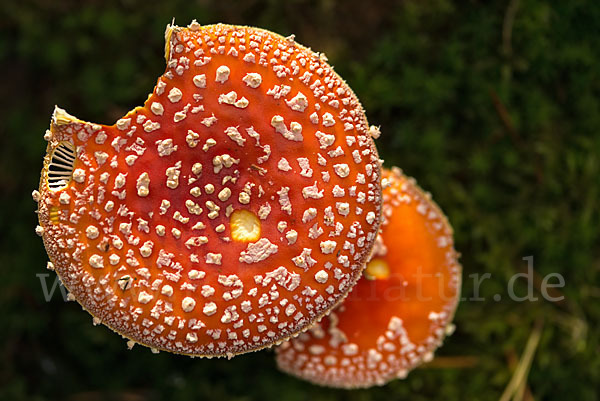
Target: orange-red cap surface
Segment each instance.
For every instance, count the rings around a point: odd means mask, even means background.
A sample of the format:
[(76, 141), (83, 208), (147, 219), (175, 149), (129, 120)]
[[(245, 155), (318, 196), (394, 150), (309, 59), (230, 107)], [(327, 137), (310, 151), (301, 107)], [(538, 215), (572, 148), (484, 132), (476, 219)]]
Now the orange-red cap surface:
[(161, 350), (193, 355), (226, 356), (263, 348), (300, 332), (335, 306), (355, 284), (371, 251), (381, 218), (380, 162), (371, 136), (378, 132), (369, 126), (357, 97), (321, 56), (289, 39), (261, 29), (224, 25), (201, 26), (194, 22), (187, 28), (168, 26), (166, 34), (167, 69), (144, 104), (109, 126), (84, 122), (57, 108), (46, 136), (49, 143), (39, 191), (34, 194), (39, 208), (39, 229), (54, 269), (75, 299), (99, 321), (133, 341)]
[(434, 351), (452, 327), (451, 323), (458, 300), (461, 280), (461, 270), (453, 245), (452, 230), (441, 211), (413, 180), (403, 175), (399, 169), (383, 172), (389, 186), (383, 190), (384, 219), (374, 254), (365, 271), (366, 278), (360, 280), (342, 305), (308, 331), (277, 348), (277, 361), (280, 368), (289, 373), (318, 384), (346, 388), (366, 387), (384, 384), (397, 377), (403, 377), (417, 365), (432, 358)]

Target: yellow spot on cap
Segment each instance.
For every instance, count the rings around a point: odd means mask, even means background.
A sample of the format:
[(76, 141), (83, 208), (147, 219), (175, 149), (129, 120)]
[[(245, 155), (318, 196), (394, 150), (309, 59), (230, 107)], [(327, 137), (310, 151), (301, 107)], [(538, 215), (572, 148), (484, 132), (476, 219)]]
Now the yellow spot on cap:
[(260, 238), (261, 230), (261, 223), (257, 216), (252, 212), (245, 210), (236, 210), (231, 214), (230, 218), (231, 236), (233, 240), (243, 242), (249, 242), (256, 241)]
[(371, 280), (380, 279), (385, 279), (389, 278), (390, 272), (389, 266), (385, 260), (381, 259), (374, 259), (368, 263), (365, 270), (365, 274), (366, 278)]

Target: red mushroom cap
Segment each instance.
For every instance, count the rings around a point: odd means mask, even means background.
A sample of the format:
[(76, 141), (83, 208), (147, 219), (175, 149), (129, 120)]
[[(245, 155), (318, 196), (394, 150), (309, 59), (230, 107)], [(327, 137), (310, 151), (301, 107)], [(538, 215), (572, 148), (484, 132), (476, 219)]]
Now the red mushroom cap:
[(261, 29), (224, 25), (200, 26), (194, 22), (187, 28), (168, 26), (166, 34), (167, 69), (146, 102), (109, 127), (83, 122), (56, 108), (47, 137), (49, 143), (37, 199), (41, 234), (55, 270), (75, 299), (99, 321), (131, 340), (158, 349), (198, 356), (230, 356), (272, 345), (306, 329), (342, 300), (360, 276), (377, 234), (381, 211), (380, 163), (362, 107), (351, 90), (325, 61), (324, 57), (288, 39)]
[(432, 358), (434, 351), (453, 327), (451, 321), (458, 302), (461, 278), (461, 268), (457, 261), (458, 256), (453, 247), (452, 230), (441, 211), (413, 180), (403, 175), (398, 168), (383, 174), (389, 185), (383, 192), (384, 219), (380, 236), (372, 258), (365, 271), (366, 278), (359, 281), (342, 305), (308, 331), (277, 348), (277, 363), (282, 370), (318, 384), (335, 387), (352, 388), (382, 385), (397, 377), (403, 377), (417, 365)]

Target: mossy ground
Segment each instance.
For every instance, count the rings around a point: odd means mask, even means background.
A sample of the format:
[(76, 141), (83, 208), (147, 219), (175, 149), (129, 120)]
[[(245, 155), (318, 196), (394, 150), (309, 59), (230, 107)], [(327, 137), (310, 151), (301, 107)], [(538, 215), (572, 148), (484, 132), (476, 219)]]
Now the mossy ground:
[[(0, 3), (0, 206), (0, 319), (0, 399), (13, 400), (306, 400), (499, 400), (516, 369), (532, 332), (542, 334), (522, 393), (515, 400), (597, 400), (600, 380), (600, 206), (600, 4), (592, 1), (547, 1), (353, 0), (185, 1), (135, 2), (11, 0)], [(43, 135), (55, 102), (82, 119), (110, 123), (144, 100), (163, 70), (163, 29), (173, 16), (182, 25), (195, 18), (201, 23), (225, 22), (265, 27), (285, 35), (296, 34), (297, 41), (325, 53), (361, 99), (372, 124), (381, 125), (380, 151), (388, 166), (399, 165), (431, 193), (453, 223), (464, 269), (463, 297), (456, 318), (457, 332), (448, 339), (432, 364), (382, 388), (347, 392), (316, 387), (278, 372), (270, 350), (226, 360), (202, 360), (166, 354), (154, 355), (139, 346), (127, 352), (124, 341), (104, 327), (92, 327), (91, 318), (73, 303), (64, 303), (57, 290), (51, 302), (45, 302), (38, 274), (46, 274), (43, 242), (34, 234), (36, 219), (30, 193), (37, 185), (45, 145)], [(511, 276), (527, 270), (527, 257), (533, 257), (533, 294), (539, 301), (515, 301), (508, 296)], [(566, 284), (550, 294), (565, 298), (559, 303), (542, 299), (542, 278), (560, 272)], [(472, 275), (490, 273), (476, 293)], [(515, 287), (518, 296), (527, 293), (526, 281), (520, 277)]]

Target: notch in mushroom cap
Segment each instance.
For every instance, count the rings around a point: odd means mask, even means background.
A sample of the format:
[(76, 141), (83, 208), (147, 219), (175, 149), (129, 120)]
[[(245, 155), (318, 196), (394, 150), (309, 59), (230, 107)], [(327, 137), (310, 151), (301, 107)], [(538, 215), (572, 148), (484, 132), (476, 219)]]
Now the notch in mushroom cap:
[(384, 384), (393, 379), (405, 377), (409, 371), (423, 362), (431, 359), (434, 351), (453, 328), (451, 322), (458, 302), (461, 278), (461, 268), (457, 261), (458, 256), (453, 247), (452, 231), (445, 217), (430, 197), (417, 186), (414, 180), (403, 175), (398, 168), (383, 173), (390, 186), (383, 191), (384, 207), (384, 221), (374, 254), (365, 271), (365, 279), (361, 279), (343, 304), (311, 329), (277, 348), (277, 363), (282, 370), (315, 383), (332, 387), (355, 388)]
[(199, 26), (195, 21), (187, 28), (167, 27), (167, 68), (143, 107), (138, 107), (110, 127), (84, 122), (56, 109), (47, 137), (49, 143), (38, 194), (40, 232), (55, 270), (77, 301), (101, 322), (135, 342), (176, 353), (205, 356), (229, 356), (266, 347), (299, 333), (334, 307), (356, 283), (374, 243), (381, 216), (380, 163), (362, 107), (354, 93), (321, 57), (289, 39), (261, 29), (224, 25)]

